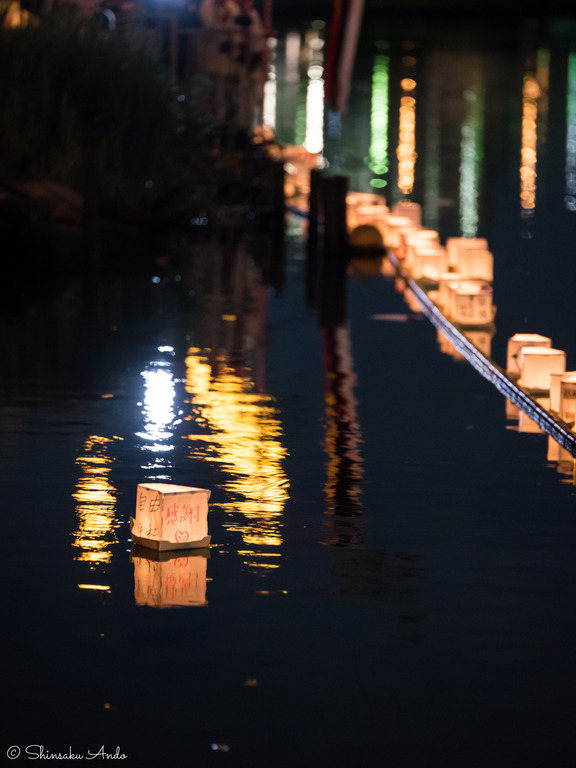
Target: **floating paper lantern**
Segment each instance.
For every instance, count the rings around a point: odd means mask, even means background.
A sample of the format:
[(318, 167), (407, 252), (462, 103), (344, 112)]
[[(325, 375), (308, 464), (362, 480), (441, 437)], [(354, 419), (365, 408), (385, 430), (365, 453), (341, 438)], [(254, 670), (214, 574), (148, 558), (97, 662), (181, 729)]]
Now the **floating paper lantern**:
[(482, 325), (492, 322), (494, 315), (494, 311), (492, 303), (492, 287), (484, 281), (459, 281), (450, 285), (450, 293), (448, 314), (452, 322), (462, 325)]
[(411, 252), (409, 269), (413, 279), (427, 278), (433, 281), (438, 281), (440, 275), (444, 273), (446, 269), (446, 253), (444, 248), (438, 247), (434, 248), (430, 247), (423, 247), (415, 246)]
[(131, 519), (131, 531), (133, 540), (140, 545), (161, 551), (168, 550), (208, 547), (210, 543), (207, 524), (209, 490), (192, 487), (160, 483), (146, 483), (137, 485), (136, 517)]
[(524, 388), (538, 390), (549, 390), (551, 383), (551, 374), (565, 371), (566, 356), (564, 351), (548, 347), (527, 346), (520, 350), (520, 362), (521, 374), (519, 382)]
[(559, 415), (562, 420), (569, 424), (574, 424), (576, 417), (576, 374), (572, 373), (568, 373), (561, 377), (560, 384), (560, 402)]
[(134, 595), (136, 605), (158, 607), (199, 606), (206, 605), (208, 549), (183, 553), (153, 551), (140, 546), (134, 546), (130, 557), (134, 565)]
[(409, 219), (417, 226), (421, 226), (422, 218), (422, 210), (420, 205), (416, 203), (408, 201), (399, 201), (392, 206), (391, 211), (392, 215), (401, 217), (405, 217)]
[(385, 244), (388, 248), (395, 249), (399, 247), (401, 240), (400, 240), (402, 232), (417, 231), (417, 225), (410, 219), (406, 217), (389, 215), (386, 219), (384, 225), (384, 240)]
[(480, 279), (491, 282), (493, 281), (493, 254), (486, 249), (478, 249), (466, 248), (459, 252), (456, 268), (463, 276), (467, 278)]
[(573, 380), (569, 377), (576, 376), (576, 371), (570, 371), (568, 372), (560, 372), (551, 374), (550, 385), (550, 410), (560, 414), (561, 393), (560, 386), (561, 381), (566, 377), (567, 380)]
[(440, 239), (437, 231), (429, 229), (409, 229), (401, 232), (399, 246), (397, 251), (397, 255), (405, 260), (405, 264), (409, 265), (413, 249), (417, 247), (440, 247)]
[(488, 250), (488, 241), (483, 238), (452, 237), (447, 239), (446, 244), (449, 266), (454, 269), (458, 269), (460, 254), (465, 252), (467, 249), (478, 250)]
[(507, 353), (506, 372), (511, 374), (520, 375), (521, 371), (520, 362), (520, 353), (522, 348), (528, 346), (551, 347), (551, 338), (537, 334), (518, 333), (509, 338), (507, 348)]
[(461, 277), (460, 273), (449, 272), (445, 272), (438, 277), (438, 289), (437, 302), (439, 306), (447, 311), (448, 313), (450, 300), (450, 285), (458, 282)]

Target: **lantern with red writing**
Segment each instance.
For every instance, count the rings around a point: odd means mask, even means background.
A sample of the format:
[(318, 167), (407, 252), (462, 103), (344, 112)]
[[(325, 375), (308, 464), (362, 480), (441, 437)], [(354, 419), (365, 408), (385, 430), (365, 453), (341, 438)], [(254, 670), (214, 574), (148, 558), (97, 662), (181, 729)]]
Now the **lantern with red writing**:
[(143, 546), (158, 550), (169, 550), (208, 547), (211, 538), (208, 534), (207, 520), (210, 491), (205, 489), (162, 483), (144, 483), (138, 485), (137, 491), (136, 514), (135, 518), (131, 518), (131, 533), (134, 541)]

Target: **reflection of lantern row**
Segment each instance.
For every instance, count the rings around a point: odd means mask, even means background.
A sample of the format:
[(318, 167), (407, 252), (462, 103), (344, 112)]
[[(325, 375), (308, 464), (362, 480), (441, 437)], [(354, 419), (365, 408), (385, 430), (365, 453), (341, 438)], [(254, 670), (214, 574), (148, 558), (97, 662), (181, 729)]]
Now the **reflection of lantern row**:
[(135, 604), (156, 607), (197, 606), (206, 605), (207, 562), (210, 550), (197, 550), (183, 554), (171, 552), (155, 552), (146, 548), (134, 546), (130, 556), (134, 566)]

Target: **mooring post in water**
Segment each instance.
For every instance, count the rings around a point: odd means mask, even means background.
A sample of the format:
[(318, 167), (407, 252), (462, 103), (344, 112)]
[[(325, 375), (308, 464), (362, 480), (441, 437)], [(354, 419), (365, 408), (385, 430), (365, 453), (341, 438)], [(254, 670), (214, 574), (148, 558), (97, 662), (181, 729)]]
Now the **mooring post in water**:
[(285, 195), (284, 184), (285, 180), (284, 161), (273, 159), (271, 165), (272, 232), (273, 252), (272, 281), (275, 288), (281, 290), (284, 284), (285, 252)]
[(343, 325), (346, 314), (346, 278), (349, 249), (346, 215), (346, 199), (348, 188), (348, 179), (345, 175), (322, 178), (322, 197), (324, 221), (320, 271), (320, 323), (322, 327)]
[(322, 210), (321, 191), (322, 173), (320, 169), (311, 169), (310, 174), (310, 188), (308, 206), (308, 226), (306, 260), (306, 296), (308, 305), (314, 305), (318, 299), (319, 248), (322, 238), (322, 225), (323, 215)]

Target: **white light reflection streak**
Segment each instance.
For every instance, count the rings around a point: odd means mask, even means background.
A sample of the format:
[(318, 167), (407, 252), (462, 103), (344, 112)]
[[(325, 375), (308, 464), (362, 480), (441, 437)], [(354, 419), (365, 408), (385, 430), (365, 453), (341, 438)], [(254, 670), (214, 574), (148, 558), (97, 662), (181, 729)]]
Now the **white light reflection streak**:
[(322, 77), (323, 69), (320, 65), (312, 65), (308, 71), (309, 80), (308, 82), (306, 100), (306, 134), (304, 142), (304, 146), (306, 150), (312, 153), (322, 153), (324, 146), (324, 81)]
[(277, 78), (275, 62), (276, 60), (276, 44), (277, 42), (275, 38), (269, 38), (267, 41), (269, 56), (268, 78), (263, 87), (263, 97), (262, 118), (263, 128), (275, 131), (276, 127), (277, 89)]
[(466, 237), (476, 237), (478, 232), (479, 214), (478, 208), (482, 151), (483, 115), (483, 94), (468, 89), (464, 94), (468, 107), (466, 117), (462, 125), (461, 140), (459, 207), (461, 236)]
[(570, 211), (576, 211), (576, 53), (572, 52), (568, 58), (567, 86), (566, 107), (567, 111), (566, 120), (566, 142), (565, 181), (566, 192), (564, 200), (566, 209)]
[[(175, 408), (176, 393), (175, 388), (176, 381), (170, 369), (170, 363), (162, 360), (153, 362), (140, 374), (144, 380), (144, 397), (142, 414), (144, 418), (144, 430), (135, 434), (143, 441), (140, 447), (143, 451), (156, 454), (151, 463), (145, 465), (141, 468), (152, 472), (146, 479), (167, 480), (173, 479), (165, 471), (172, 465), (164, 454), (172, 452), (175, 446), (172, 441), (175, 426), (181, 422), (181, 412), (176, 413)], [(173, 347), (160, 347), (157, 351), (174, 355)]]

